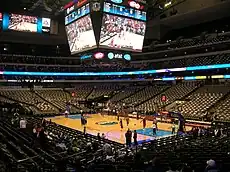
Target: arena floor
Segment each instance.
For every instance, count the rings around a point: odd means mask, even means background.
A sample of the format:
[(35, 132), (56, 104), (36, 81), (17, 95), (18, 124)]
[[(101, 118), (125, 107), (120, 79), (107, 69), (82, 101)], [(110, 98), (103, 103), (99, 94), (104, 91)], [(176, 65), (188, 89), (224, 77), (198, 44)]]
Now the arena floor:
[[(87, 123), (86, 127), (87, 127), (86, 131), (90, 134), (95, 135), (98, 133), (102, 134), (103, 133), (105, 134), (107, 139), (115, 141), (121, 143), (125, 143), (125, 134), (128, 128), (131, 130), (136, 130), (138, 134), (138, 139), (137, 137), (138, 142), (147, 141), (149, 141), (157, 138), (166, 137), (171, 135), (171, 124), (165, 123), (158, 123), (158, 129), (157, 134), (154, 138), (152, 131), (152, 125), (153, 127), (152, 121), (147, 121), (147, 124), (145, 129), (143, 129), (143, 126), (140, 118), (139, 120), (131, 118), (130, 117), (130, 121), (128, 126), (127, 127), (126, 122), (127, 121), (123, 120), (123, 124), (124, 128), (121, 130), (119, 123), (116, 116), (111, 116), (105, 115), (103, 116), (98, 114), (94, 114), (92, 115), (88, 115), (87, 118)], [(68, 119), (63, 116), (58, 116), (50, 118), (46, 118), (49, 120), (50, 119), (54, 122), (60, 125), (67, 126), (67, 127), (81, 131), (83, 131), (83, 127), (81, 124), (80, 115), (69, 115)]]

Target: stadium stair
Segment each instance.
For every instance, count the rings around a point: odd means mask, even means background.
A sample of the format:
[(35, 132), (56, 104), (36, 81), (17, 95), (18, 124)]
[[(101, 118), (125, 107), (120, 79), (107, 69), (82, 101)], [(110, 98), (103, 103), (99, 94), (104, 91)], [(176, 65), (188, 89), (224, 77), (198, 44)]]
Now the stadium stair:
[(134, 106), (135, 107), (136, 107), (148, 101), (161, 94), (166, 91), (166, 90), (170, 88), (171, 87), (167, 87), (160, 92), (154, 95), (147, 99), (146, 99), (139, 103)]
[(173, 104), (177, 101), (186, 101), (186, 98), (193, 94), (195, 92), (205, 84), (206, 83), (201, 82), (203, 83), (199, 83), (201, 84), (199, 85), (194, 89), (186, 95), (179, 100), (176, 100), (172, 103), (167, 104), (164, 106), (162, 107), (165, 108), (167, 110), (171, 109), (175, 106), (171, 106), (171, 107), (169, 106)]
[[(228, 99), (228, 98), (230, 95), (230, 91), (222, 97), (214, 104), (206, 111), (209, 112), (214, 112), (216, 107), (221, 104), (227, 99)], [(208, 117), (211, 118), (210, 114)]]
[(95, 88), (93, 87), (92, 89), (85, 98), (85, 100), (89, 99), (87, 98), (90, 97), (90, 95), (94, 92)]
[(51, 102), (47, 100), (35, 91), (32, 91), (34, 94), (46, 102), (52, 106), (59, 112), (60, 111), (59, 107), (58, 107), (54, 104)]
[[(65, 92), (71, 96), (71, 93), (67, 90), (64, 88), (63, 87), (63, 92)], [(72, 106), (74, 107), (80, 111), (80, 109), (76, 104), (75, 106), (72, 102), (71, 105)]]
[(126, 99), (134, 95), (134, 94), (138, 94), (136, 93), (140, 92), (146, 88), (147, 87), (142, 87), (144, 88), (141, 88), (133, 93), (117, 101), (116, 103), (121, 102), (121, 101)]
[(206, 84), (203, 82), (202, 81), (199, 85), (186, 95), (180, 100), (185, 100), (186, 98), (187, 97), (188, 97), (198, 90), (200, 88), (204, 86)]
[(121, 91), (125, 89), (125, 86), (124, 86), (119, 89), (115, 90), (110, 93), (108, 94), (110, 95), (108, 95), (110, 99), (114, 97), (116, 95)]

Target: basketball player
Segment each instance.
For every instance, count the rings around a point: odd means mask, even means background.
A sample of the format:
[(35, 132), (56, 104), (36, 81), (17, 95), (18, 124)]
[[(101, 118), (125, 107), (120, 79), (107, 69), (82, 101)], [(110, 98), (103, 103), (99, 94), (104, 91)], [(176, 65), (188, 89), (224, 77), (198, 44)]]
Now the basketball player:
[(121, 131), (123, 128), (123, 122), (121, 118), (120, 120), (120, 125)]
[(158, 129), (157, 122), (158, 122), (156, 117), (154, 117), (153, 121), (153, 125), (157, 126), (156, 127), (156, 129)]
[(145, 129), (146, 125), (146, 118), (145, 116), (141, 122), (143, 122), (143, 129)]
[(119, 114), (117, 112), (117, 121), (119, 121)]
[(175, 131), (176, 127), (174, 122), (172, 126), (172, 130), (171, 134), (175, 134)]
[(129, 117), (127, 115), (126, 119), (127, 127), (129, 124)]
[(156, 131), (157, 129), (156, 124), (153, 124), (153, 135), (156, 135)]
[(68, 118), (68, 115), (69, 113), (66, 109), (65, 114), (65, 118)]
[(81, 115), (81, 125), (85, 125), (85, 119), (82, 113)]

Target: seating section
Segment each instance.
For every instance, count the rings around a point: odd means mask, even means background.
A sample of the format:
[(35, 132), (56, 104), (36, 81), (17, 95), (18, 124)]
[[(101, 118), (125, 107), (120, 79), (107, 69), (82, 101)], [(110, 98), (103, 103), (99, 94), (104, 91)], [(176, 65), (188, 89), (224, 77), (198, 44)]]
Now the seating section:
[[(229, 51), (225, 51), (224, 53), (223, 51), (219, 53), (218, 52), (199, 54), (192, 54), (186, 57), (187, 56), (180, 56), (175, 58), (177, 59), (170, 59), (166, 60), (165, 58), (152, 60), (144, 61), (143, 60), (130, 62), (129, 64), (125, 64), (122, 66), (118, 68), (114, 67), (106, 67), (102, 66), (98, 67), (97, 73), (99, 70), (111, 72), (109, 71), (127, 71), (140, 70), (161, 69), (174, 68), (194, 66), (204, 65), (227, 64), (230, 60), (230, 56)], [(80, 65), (59, 65), (59, 67), (54, 67), (54, 65), (48, 67), (46, 66), (38, 66), (34, 64), (36, 66), (28, 66), (25, 64), (18, 66), (13, 66), (16, 64), (12, 63), (13, 64), (6, 63), (8, 64), (0, 64), (0, 68), (1, 70), (10, 71), (18, 71), (18, 68), (20, 68), (20, 71), (38, 71), (61, 72), (85, 72), (87, 71), (92, 72), (96, 72), (95, 67), (93, 66), (88, 66), (86, 69), (82, 70), (84, 68)], [(24, 77), (20, 76), (4, 76), (10, 79), (15, 78), (19, 80), (21, 79), (25, 79)], [(47, 76), (46, 79), (49, 78), (66, 78), (63, 76), (64, 77), (57, 76), (53, 76), (51, 77)], [(150, 53), (149, 52), (150, 59), (154, 55)], [(26, 79), (32, 78), (32, 76), (27, 76)], [(71, 77), (66, 77), (69, 79), (73, 78), (75, 79), (77, 78)], [(114, 78), (111, 76), (104, 76), (110, 78)], [(35, 77), (40, 79), (44, 77), (42, 77)], [(90, 85), (86, 84), (82, 84), (84, 85), (88, 85), (87, 88)], [(91, 84), (91, 86), (95, 85), (96, 84)]]
[(37, 93), (43, 97), (45, 99), (54, 105), (63, 112), (64, 110), (65, 112), (67, 104), (69, 105), (70, 111), (71, 112), (73, 113), (78, 111), (78, 109), (72, 105), (71, 104), (73, 97), (69, 94), (71, 93), (66, 92), (61, 89), (49, 89), (45, 90), (36, 90), (36, 94)]
[[(188, 132), (187, 135), (176, 135), (158, 139), (153, 142), (143, 143), (134, 149), (130, 148), (124, 148), (124, 145), (111, 141), (86, 134), (85, 136), (82, 132), (52, 123), (46, 122), (45, 129), (46, 136), (42, 143), (40, 138), (35, 139), (31, 131), (28, 130), (24, 131), (18, 130), (17, 127), (10, 124), (12, 114), (0, 114), (0, 166), (5, 171), (32, 171), (36, 172), (41, 171), (83, 171), (104, 172), (108, 171), (113, 172), (121, 172), (159, 171), (166, 171), (172, 168), (179, 171), (183, 168), (188, 167), (196, 172), (205, 171), (207, 160), (214, 159), (217, 167), (221, 171), (228, 171), (230, 168), (229, 156), (230, 148), (230, 128), (223, 126), (222, 131), (222, 137), (214, 136), (214, 128), (206, 129), (204, 133), (198, 139), (192, 132)], [(41, 119), (35, 118), (27, 118), (27, 126), (32, 126), (41, 123)]]
[[(157, 96), (145, 102), (137, 107), (135, 108), (139, 111), (143, 111), (150, 112), (156, 111), (159, 108), (171, 103), (184, 97), (198, 87), (199, 87), (200, 83), (201, 82), (186, 82), (175, 85), (163, 92)], [(161, 96), (164, 95), (165, 95), (167, 99), (166, 100), (165, 102), (161, 101)]]
[(49, 113), (58, 112), (57, 109), (42, 99), (34, 93), (28, 89), (20, 90), (17, 89), (13, 90), (0, 90), (0, 95), (2, 95), (19, 102), (28, 104), (37, 108), (38, 110), (36, 111), (41, 111), (43, 113)]
[(152, 86), (148, 86), (143, 89), (135, 94), (134, 94), (131, 96), (123, 100), (122, 99), (122, 103), (126, 103), (124, 104), (135, 106), (141, 103), (146, 100), (147, 100), (155, 95), (159, 94), (161, 92), (165, 89), (169, 87), (167, 86), (160, 86), (154, 85)]
[(230, 121), (230, 105), (229, 107), (230, 103), (230, 95), (228, 95), (225, 99), (220, 102), (214, 109), (215, 109), (214, 112), (213, 117), (215, 117), (215, 120), (224, 121)]
[(175, 40), (168, 40), (167, 43), (161, 43), (155, 44), (153, 49), (155, 52), (160, 51), (172, 50), (175, 49), (189, 47), (197, 47), (202, 46), (215, 44), (219, 44), (230, 40), (229, 32), (224, 32), (226, 33), (217, 33), (219, 34), (213, 33), (205, 35), (205, 37), (201, 38), (201, 36), (192, 37), (188, 38), (183, 38)]
[(74, 89), (72, 88), (67, 88), (66, 90), (70, 92), (71, 94), (74, 93), (74, 99), (77, 101), (82, 101), (86, 100), (86, 99), (93, 90), (94, 88), (93, 84), (78, 84), (80, 85), (76, 85)]
[(109, 96), (112, 92), (117, 90), (120, 89), (120, 85), (114, 84), (95, 84), (94, 89), (88, 97), (88, 99), (92, 99), (102, 96)]
[(230, 89), (229, 85), (207, 85), (199, 89), (191, 95), (186, 98), (188, 101), (182, 105), (182, 114), (186, 117), (195, 118), (200, 119), (205, 116), (208, 109), (210, 108), (217, 102), (226, 94), (230, 91)]
[(9, 103), (13, 103), (15, 102), (4, 97), (0, 97), (0, 102)]
[[(228, 114), (230, 113), (228, 106), (229, 98), (228, 94), (230, 90), (230, 87), (228, 83), (224, 85), (204, 85), (204, 83), (200, 81), (187, 81), (171, 85), (150, 85), (146, 83), (142, 85), (126, 84), (114, 84), (114, 86), (109, 83), (105, 83), (100, 86), (98, 83), (95, 88), (92, 84), (82, 86), (78, 85), (74, 88), (64, 90), (60, 88), (47, 88), (37, 89), (34, 91), (27, 89), (4, 89), (0, 90), (0, 101), (7, 103), (18, 103), (24, 107), (28, 112), (32, 111), (36, 114), (58, 114), (65, 111), (68, 105), (71, 113), (87, 112), (91, 112), (94, 110), (85, 104), (85, 100), (105, 95), (112, 96), (108, 104), (110, 109), (119, 109), (124, 106), (129, 107), (128, 109), (130, 113), (135, 111), (143, 113), (144, 112), (152, 113), (160, 109), (164, 108), (169, 111), (178, 111), (180, 106), (180, 111), (186, 118), (202, 120), (205, 117), (211, 120), (215, 115), (217, 120), (229, 120)], [(167, 97), (165, 102), (161, 100), (163, 94)], [(208, 113), (211, 109), (215, 109), (214, 114)], [(226, 99), (222, 100), (226, 95)]]
[(145, 87), (146, 86), (128, 86), (118, 92), (117, 94), (110, 99), (112, 103), (113, 102), (118, 102), (132, 95)]
[[(66, 127), (60, 126), (55, 125), (57, 124), (47, 122), (45, 129), (46, 139), (40, 144), (41, 140), (38, 138), (36, 141), (31, 131), (20, 131), (16, 128), (10, 124), (12, 114), (8, 114), (4, 116), (1, 113), (0, 118), (0, 154), (1, 152), (0, 160), (4, 160), (4, 164), (9, 168), (8, 171), (51, 171), (62, 171), (61, 169), (65, 166), (67, 169), (67, 171), (73, 171), (81, 167), (80, 164), (84, 166), (93, 161), (95, 157), (101, 157), (103, 154), (102, 149), (105, 143), (109, 144), (113, 150), (115, 146), (117, 150), (123, 147), (123, 145), (109, 140), (105, 139), (98, 140), (98, 137), (90, 135), (85, 135), (81, 132)], [(36, 124), (41, 124), (41, 119), (27, 118), (27, 126), (32, 127)], [(65, 161), (61, 162), (61, 159), (65, 159)]]

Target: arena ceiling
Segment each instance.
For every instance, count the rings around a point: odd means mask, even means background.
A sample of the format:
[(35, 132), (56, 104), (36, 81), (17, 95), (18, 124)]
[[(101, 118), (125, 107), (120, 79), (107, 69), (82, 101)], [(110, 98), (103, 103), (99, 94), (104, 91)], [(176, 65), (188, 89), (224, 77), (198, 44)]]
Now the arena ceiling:
[(64, 5), (71, 1), (69, 0), (19, 0), (15, 1), (5, 1), (0, 7), (0, 11), (6, 12), (25, 13), (29, 13), (37, 15), (51, 15), (55, 14), (55, 12), (59, 11), (63, 5)]
[[(3, 11), (10, 12), (14, 12), (21, 13), (26, 11), (30, 13), (37, 14), (41, 13), (44, 14), (44, 13), (49, 14), (53, 14), (58, 11), (66, 4), (72, 0), (16, 0), (18, 1), (13, 1), (13, 4), (12, 1), (5, 1), (2, 5), (1, 3), (0, 10)], [(168, 0), (147, 0), (147, 5), (148, 3), (149, 7), (156, 7), (160, 4), (164, 3)]]

